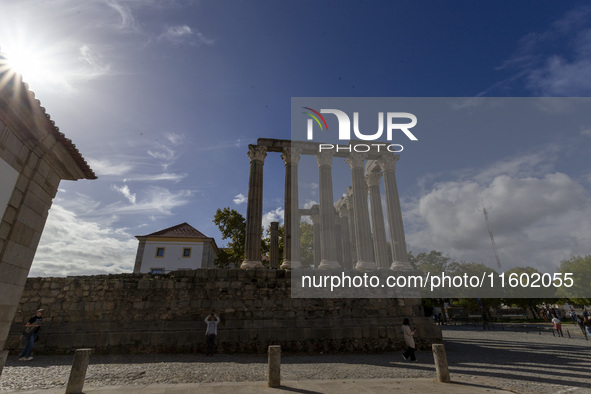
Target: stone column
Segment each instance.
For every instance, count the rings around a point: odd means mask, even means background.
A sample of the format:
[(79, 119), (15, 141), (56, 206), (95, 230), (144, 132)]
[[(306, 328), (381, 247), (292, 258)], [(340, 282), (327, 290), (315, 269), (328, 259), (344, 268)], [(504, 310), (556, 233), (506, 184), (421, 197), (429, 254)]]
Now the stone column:
[(310, 215), (313, 225), (313, 241), (314, 245), (313, 249), (314, 253), (314, 268), (318, 268), (321, 260), (321, 231), (320, 214)]
[(371, 239), (371, 229), (367, 201), (367, 189), (364, 177), (364, 167), (365, 155), (357, 153), (350, 155), (346, 160), (351, 169), (352, 177), (353, 198), (355, 213), (355, 226), (357, 238), (357, 248), (358, 258), (355, 269), (362, 271), (371, 271), (377, 269), (373, 254), (373, 247)]
[(332, 159), (335, 152), (321, 152), (316, 154), (319, 171), (320, 216), (322, 229), (321, 238), (321, 261), (318, 269), (339, 269), (340, 265), (337, 260), (336, 253), (335, 233), (334, 218), (335, 214), (332, 184)]
[(335, 223), (335, 237), (336, 257), (337, 261), (341, 262), (344, 267), (343, 253), (343, 249), (342, 230), (339, 217), (334, 217)]
[(347, 191), (347, 196), (345, 199), (345, 203), (347, 207), (348, 214), (349, 230), (349, 234), (350, 260), (350, 267), (348, 268), (353, 268), (355, 263), (358, 261), (357, 247), (356, 246), (357, 242), (357, 238), (355, 224), (355, 214), (353, 201), (352, 188), (348, 186)]
[(263, 267), (261, 260), (262, 219), (263, 199), (263, 166), (267, 151), (266, 146), (250, 145), (248, 155), (250, 159), (250, 167), (249, 186), (247, 206), (246, 228), (245, 243), (245, 259), (241, 265), (242, 269), (251, 268), (259, 268)]
[(342, 243), (343, 267), (349, 269), (353, 268), (351, 254), (350, 238), (349, 229), (348, 211), (347, 207), (344, 202), (340, 207), (339, 212), (340, 216), (340, 220), (342, 235)]
[(399, 156), (392, 155), (388, 154), (376, 161), (383, 171), (384, 183), (386, 197), (388, 221), (390, 230), (391, 243), (393, 259), (390, 269), (394, 270), (411, 270), (412, 267), (408, 261), (403, 223), (395, 173), (395, 166)]
[(279, 222), (271, 222), (270, 241), (269, 264), (270, 268), (277, 269), (279, 265), (279, 239), (278, 235), (279, 231)]
[(301, 268), (300, 255), (300, 235), (299, 222), (300, 224), (298, 193), (298, 165), (302, 148), (283, 148), (282, 158), (284, 161), (286, 170), (285, 177), (284, 239), (284, 260), (281, 267), (283, 269)]
[(389, 269), (390, 265), (387, 254), (387, 243), (385, 226), (382, 205), (380, 189), (381, 173), (376, 171), (373, 171), (366, 175), (366, 180), (369, 190), (371, 213), (373, 236), (375, 256), (376, 262), (379, 269)]

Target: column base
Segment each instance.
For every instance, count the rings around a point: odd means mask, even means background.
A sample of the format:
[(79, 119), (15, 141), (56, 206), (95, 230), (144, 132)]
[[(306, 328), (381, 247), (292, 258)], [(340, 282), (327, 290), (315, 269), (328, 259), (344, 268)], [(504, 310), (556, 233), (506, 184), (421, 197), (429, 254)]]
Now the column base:
[(409, 271), (413, 270), (413, 268), (409, 262), (404, 262), (396, 261), (394, 260), (391, 265), (390, 268), (391, 270), (402, 271)]
[(300, 261), (285, 261), (281, 264), (280, 269), (297, 269), (302, 267), (300, 266), (302, 266)]
[(365, 272), (374, 271), (378, 269), (377, 264), (374, 262), (358, 261), (355, 266), (355, 270)]
[(1, 351), (0, 352), (0, 377), (2, 374), (3, 369), (5, 365), (5, 364), (9, 351), (7, 350), (3, 350)]
[(244, 260), (241, 265), (240, 268), (243, 269), (262, 268), (264, 268), (263, 264), (258, 260)]
[(340, 264), (336, 261), (321, 260), (321, 261), (318, 267), (319, 270), (338, 269), (342, 268), (341, 267)]

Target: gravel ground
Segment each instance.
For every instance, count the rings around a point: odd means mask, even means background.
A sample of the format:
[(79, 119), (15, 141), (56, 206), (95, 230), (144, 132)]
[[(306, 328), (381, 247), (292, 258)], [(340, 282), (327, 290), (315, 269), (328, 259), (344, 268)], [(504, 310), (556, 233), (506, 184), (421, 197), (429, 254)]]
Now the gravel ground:
[[(444, 327), (443, 333), (452, 380), (486, 385), (519, 393), (591, 393), (591, 341), (586, 341), (580, 332), (572, 334), (573, 338), (555, 338), (549, 331), (539, 333), (534, 329), (528, 333), (511, 331), (483, 331), (474, 327)], [(93, 355), (88, 369), (85, 386), (137, 385), (177, 383), (263, 381), (267, 379), (267, 356), (253, 355), (217, 355), (213, 357), (184, 354), (178, 355), (159, 354), (155, 355)], [(406, 363), (398, 352), (382, 354), (329, 354), (312, 356), (296, 355), (282, 357), (282, 380), (354, 379), (436, 377), (431, 351), (417, 352), (418, 363)], [(30, 362), (18, 362), (15, 356), (9, 356), (0, 381), (0, 390), (29, 390), (66, 386), (73, 356), (38, 356)]]

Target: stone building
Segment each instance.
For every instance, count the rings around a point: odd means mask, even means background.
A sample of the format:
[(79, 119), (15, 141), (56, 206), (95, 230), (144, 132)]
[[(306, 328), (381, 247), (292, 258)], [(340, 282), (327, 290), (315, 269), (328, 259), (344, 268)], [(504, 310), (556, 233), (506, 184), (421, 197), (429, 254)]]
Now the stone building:
[(0, 375), (7, 355), (5, 345), (11, 323), (19, 305), (19, 301), (43, 230), (52, 201), (56, 194), (61, 180), (96, 179), (95, 175), (72, 142), (61, 133), (34, 95), (22, 81), (21, 77), (8, 67), (4, 57), (0, 55), (0, 218)]
[(218, 255), (219, 251), (214, 239), (206, 236), (185, 222), (175, 226), (142, 236), (136, 236), (139, 242), (134, 268), (134, 273), (148, 273), (161, 274), (181, 269), (213, 268), (213, 264)]

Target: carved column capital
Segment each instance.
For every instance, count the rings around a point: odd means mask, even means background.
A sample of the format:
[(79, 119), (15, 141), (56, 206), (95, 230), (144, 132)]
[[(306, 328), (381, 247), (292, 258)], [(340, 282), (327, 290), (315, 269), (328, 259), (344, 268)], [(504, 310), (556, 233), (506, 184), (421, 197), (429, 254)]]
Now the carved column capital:
[(283, 159), (286, 166), (289, 164), (296, 166), (298, 165), (300, 158), (300, 156), (303, 150), (302, 148), (296, 148), (286, 147), (282, 149), (281, 159), (282, 158)]
[(384, 172), (391, 171), (391, 172), (395, 172), (396, 163), (399, 159), (399, 156), (388, 154), (377, 160), (376, 161), (377, 163)]
[(369, 188), (376, 186), (379, 187), (380, 185), (382, 173), (374, 171), (366, 175), (366, 181)]
[(334, 155), (334, 152), (330, 151), (324, 151), (316, 154), (317, 161), (318, 165), (318, 167), (325, 166), (332, 166), (332, 159)]
[(353, 201), (353, 197), (352, 195), (348, 195), (344, 200), (346, 206), (349, 210), (354, 208)]
[(267, 154), (267, 149), (265, 146), (253, 145), (249, 145), (249, 148), (248, 155), (250, 159), (250, 162), (255, 161), (259, 161), (264, 162), (264, 160)]
[(345, 162), (349, 165), (352, 170), (355, 168), (359, 168), (363, 169), (364, 163), (367, 156), (366, 154), (362, 153), (357, 153), (349, 155), (350, 156), (345, 159)]

